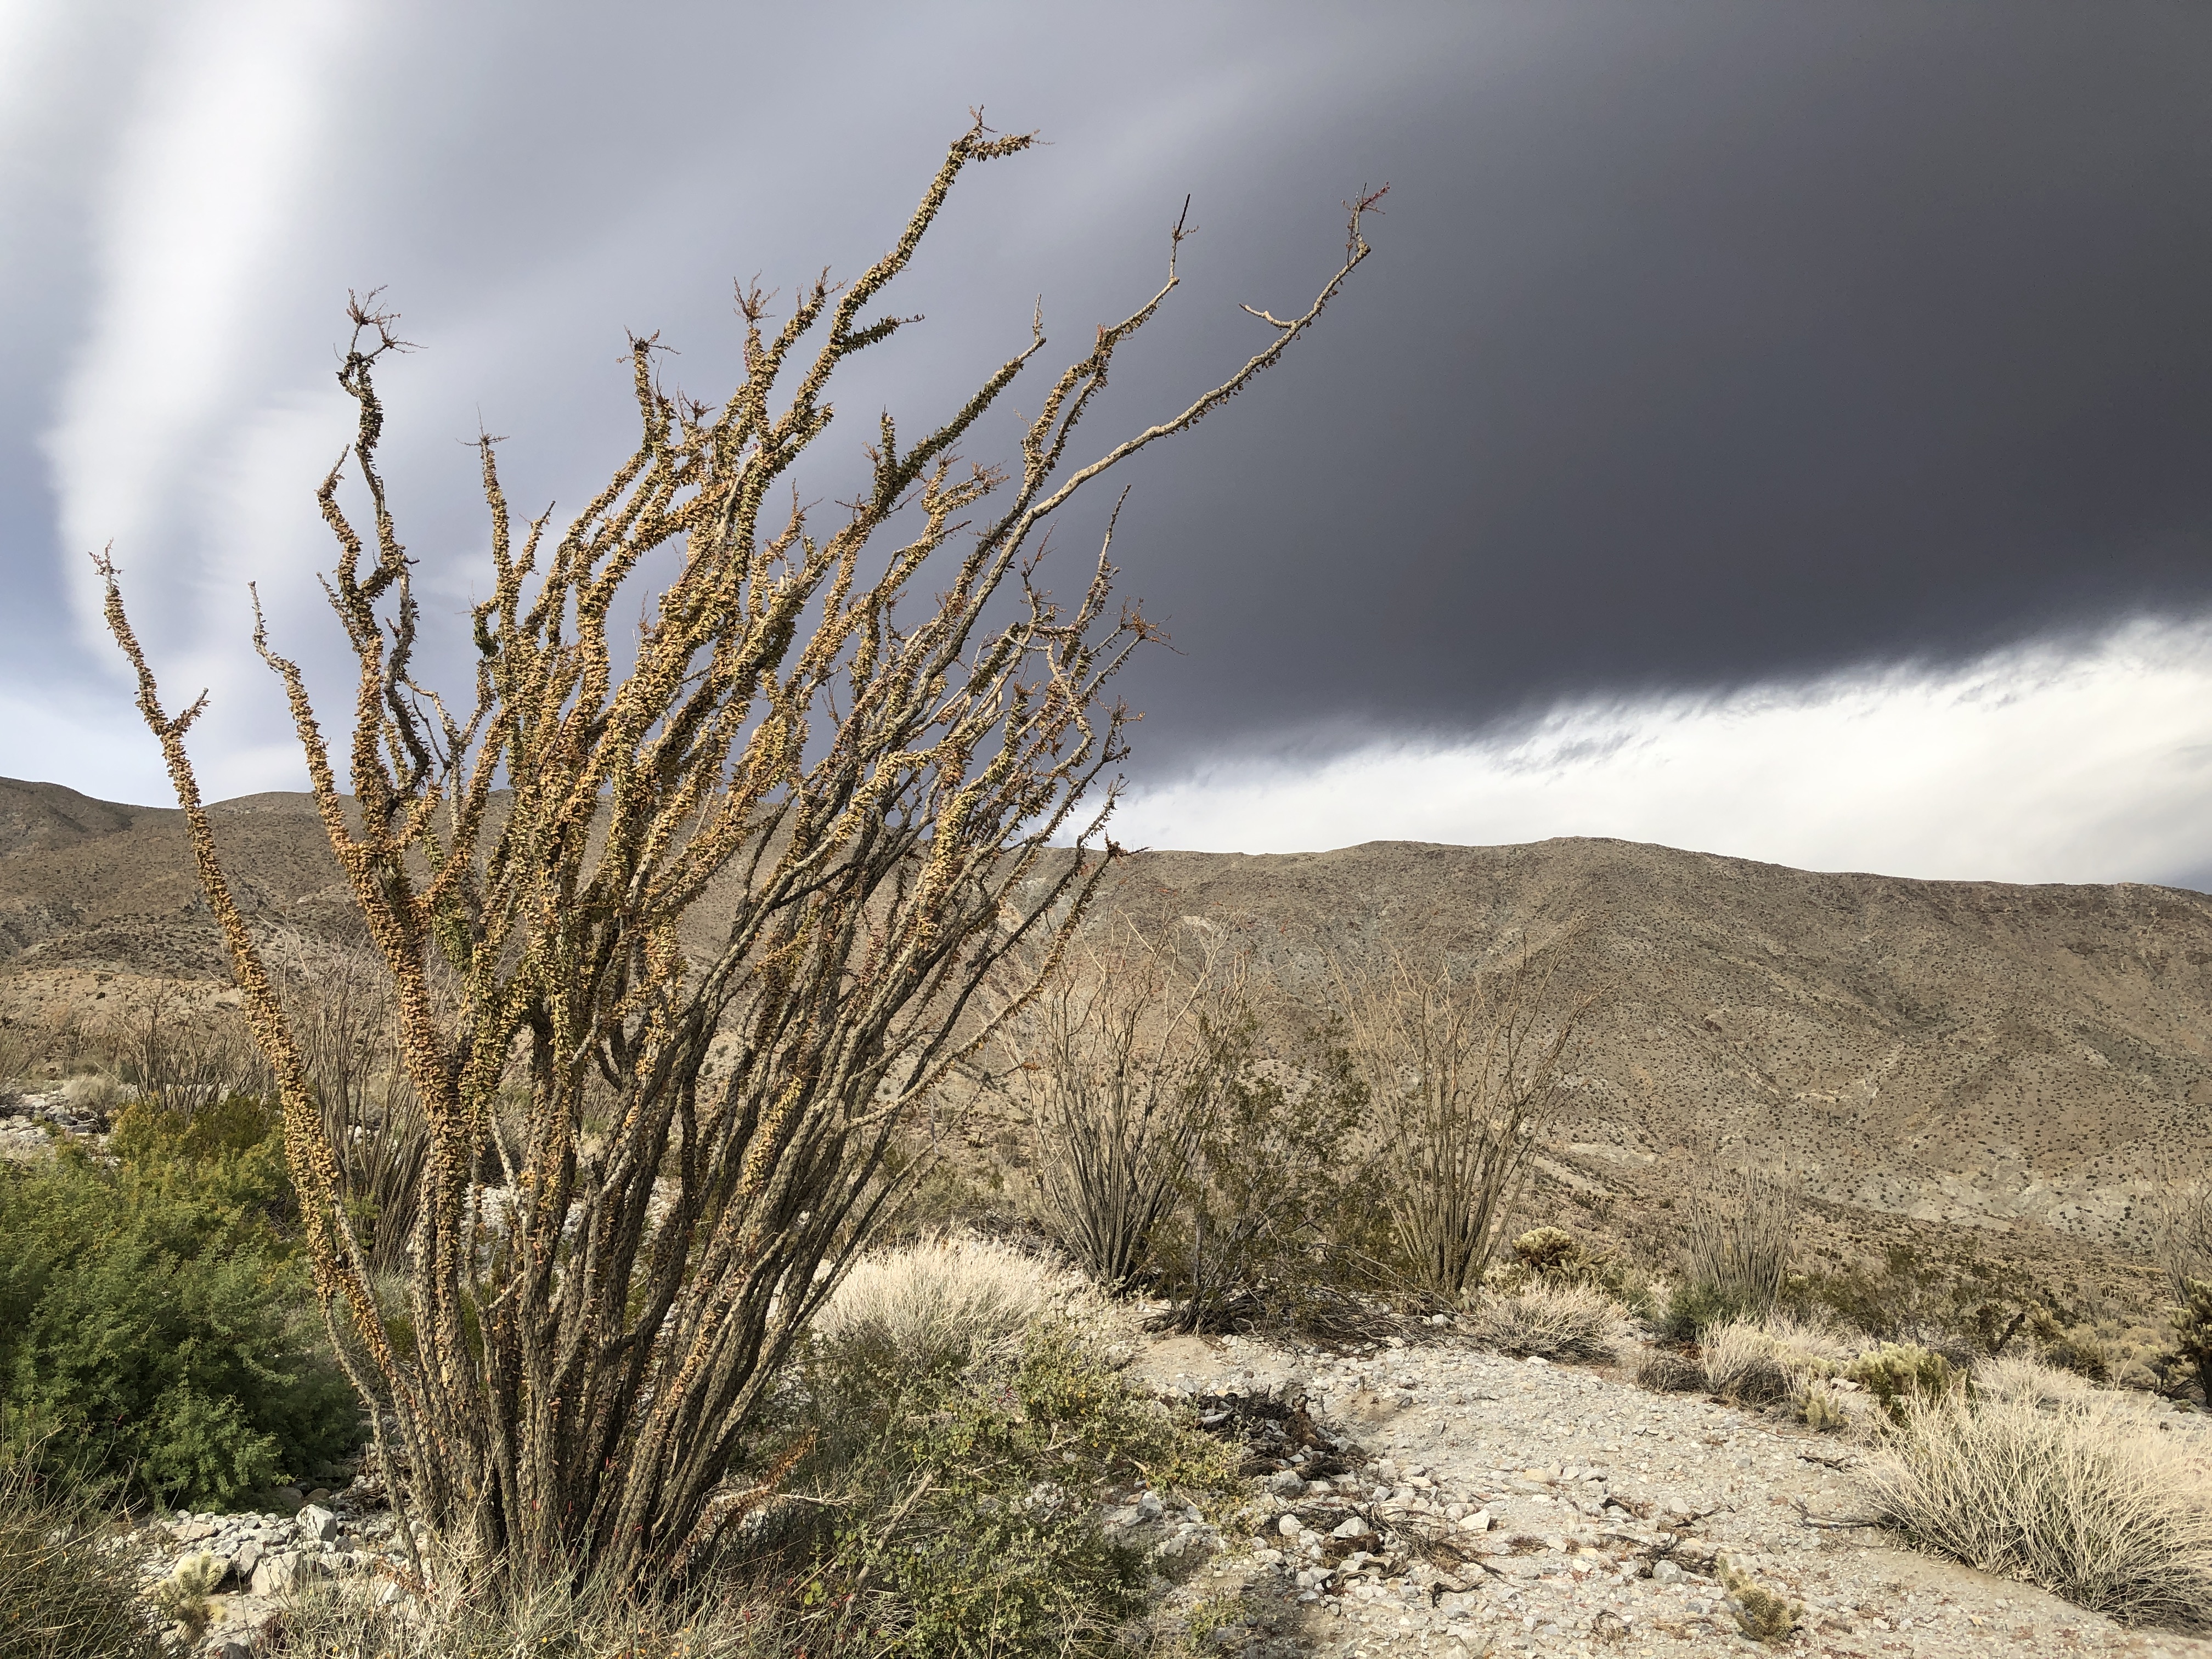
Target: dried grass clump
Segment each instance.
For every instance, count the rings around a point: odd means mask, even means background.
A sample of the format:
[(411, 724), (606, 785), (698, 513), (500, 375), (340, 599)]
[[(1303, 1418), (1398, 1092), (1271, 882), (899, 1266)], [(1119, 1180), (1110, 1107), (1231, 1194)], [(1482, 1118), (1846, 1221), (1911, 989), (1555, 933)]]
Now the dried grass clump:
[(1475, 1316), (1474, 1340), (1508, 1355), (1577, 1362), (1611, 1359), (1616, 1352), (1621, 1310), (1613, 1298), (1594, 1287), (1537, 1279), (1509, 1294), (1486, 1299)]
[[(996, 1241), (954, 1236), (866, 1258), (854, 1267), (816, 1320), (816, 1338), (844, 1355), (912, 1376), (940, 1376), (1014, 1355), (1032, 1321), (1085, 1297), (1081, 1279), (1062, 1267)], [(1103, 1307), (1085, 1310), (1103, 1317)]]
[(1635, 1378), (1638, 1386), (1655, 1392), (1696, 1392), (1706, 1387), (1705, 1368), (1698, 1357), (1676, 1349), (1662, 1347), (1648, 1350), (1638, 1362)]
[(2020, 1402), (2042, 1410), (2100, 1408), (2109, 1411), (2127, 1410), (2127, 1397), (2100, 1393), (2089, 1381), (2075, 1373), (2018, 1355), (1987, 1358), (1973, 1367), (1972, 1379), (1976, 1393), (1986, 1399)]
[(1702, 1351), (1705, 1387), (1717, 1396), (1746, 1404), (1767, 1405), (1801, 1400), (1814, 1382), (1828, 1375), (1849, 1354), (1845, 1345), (1831, 1331), (1780, 1315), (1735, 1320), (1708, 1333)]
[(751, 1659), (788, 1654), (799, 1647), (789, 1615), (769, 1597), (734, 1584), (669, 1606), (645, 1602), (617, 1592), (599, 1574), (578, 1581), (558, 1574), (534, 1576), (486, 1595), (465, 1571), (451, 1571), (428, 1595), (380, 1606), (359, 1581), (319, 1582), (287, 1602), (282, 1615), (285, 1651), (316, 1656), (374, 1656), (374, 1659), (539, 1659), (556, 1653), (564, 1659)]
[(2008, 1370), (1994, 1380), (2010, 1385), (2004, 1395), (1986, 1385), (1973, 1400), (1954, 1392), (1911, 1406), (1899, 1429), (1887, 1436), (1868, 1476), (1874, 1515), (1920, 1547), (1957, 1559), (1978, 1570), (2031, 1583), (2079, 1605), (2128, 1622), (2190, 1626), (2212, 1622), (2212, 1487), (2161, 1442), (2138, 1406), (2095, 1390), (2074, 1397), (2065, 1387)]
[(139, 1599), (138, 1556), (114, 1534), (109, 1517), (65, 1481), (54, 1480), (24, 1457), (0, 1459), (0, 1653), (25, 1659), (155, 1659), (162, 1652), (147, 1604)]

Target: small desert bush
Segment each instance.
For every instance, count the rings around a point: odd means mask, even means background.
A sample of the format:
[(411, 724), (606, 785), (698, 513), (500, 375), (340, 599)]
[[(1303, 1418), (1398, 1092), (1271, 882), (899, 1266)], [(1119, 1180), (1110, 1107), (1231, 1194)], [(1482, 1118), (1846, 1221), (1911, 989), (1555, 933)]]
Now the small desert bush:
[(2100, 1396), (2092, 1383), (2076, 1373), (2016, 1354), (1984, 1360), (1973, 1367), (1971, 1377), (1975, 1392), (1981, 1397), (2002, 1401), (2016, 1401), (2042, 1410), (2085, 1409), (2103, 1399), (2108, 1407), (2117, 1403), (2112, 1396)]
[(1472, 1330), (1475, 1340), (1504, 1353), (1574, 1362), (1610, 1359), (1615, 1353), (1622, 1310), (1610, 1296), (1591, 1285), (1536, 1278), (1508, 1292), (1486, 1297), (1476, 1310)]
[(149, 1607), (139, 1596), (138, 1560), (89, 1492), (26, 1455), (0, 1455), (0, 1652), (11, 1659), (155, 1659), (161, 1650)]
[(1301, 1030), (1264, 1020), (1241, 990), (1197, 1021), (1199, 1059), (1189, 1084), (1196, 1126), (1176, 1206), (1156, 1237), (1153, 1259), (1179, 1332), (1215, 1332), (1266, 1323), (1298, 1328), (1316, 1309), (1328, 1317), (1340, 1310), (1343, 1297), (1379, 1285), (1378, 1257), (1389, 1238), (1389, 1211), (1373, 1201), (1353, 1140), (1369, 1107), (1369, 1094), (1340, 1029), (1329, 1024)]
[(2004, 1395), (1987, 1387), (1972, 1397), (1954, 1390), (1909, 1405), (1896, 1431), (1885, 1436), (1868, 1478), (1875, 1516), (1919, 1547), (1955, 1558), (1978, 1570), (2034, 1583), (2085, 1607), (2134, 1623), (2203, 1624), (2212, 1611), (2212, 1489), (2160, 1438), (2138, 1407), (2094, 1389), (2076, 1396), (2063, 1383), (2029, 1384), (2014, 1374)]
[(995, 1245), (933, 1246), (881, 1258), (878, 1275), (842, 1286), (785, 1393), (777, 1436), (760, 1450), (763, 1471), (780, 1489), (750, 1534), (755, 1577), (797, 1586), (795, 1641), (810, 1647), (848, 1643), (874, 1655), (1076, 1654), (1111, 1650), (1117, 1627), (1147, 1607), (1150, 1569), (1141, 1553), (1104, 1532), (1097, 1516), (1109, 1493), (1144, 1480), (1160, 1492), (1226, 1497), (1235, 1486), (1231, 1451), (1115, 1375), (1089, 1302), (1066, 1274)]
[(1705, 1388), (1705, 1370), (1700, 1360), (1695, 1354), (1662, 1346), (1646, 1351), (1638, 1360), (1635, 1378), (1638, 1386), (1655, 1392), (1695, 1392)]
[(274, 1116), (255, 1102), (234, 1101), (191, 1115), (135, 1104), (123, 1113), (110, 1146), (118, 1161), (111, 1168), (69, 1146), (39, 1165), (0, 1168), (0, 1419), (10, 1445), (42, 1442), (44, 1457), (94, 1480), (128, 1477), (140, 1492), (195, 1508), (221, 1507), (349, 1449), (360, 1438), (358, 1401), (325, 1351), (306, 1278), (281, 1225), (289, 1200)]
[(1752, 1405), (1768, 1405), (1801, 1399), (1814, 1380), (1826, 1376), (1848, 1355), (1844, 1344), (1831, 1332), (1778, 1313), (1759, 1319), (1738, 1319), (1709, 1331), (1700, 1352), (1706, 1389), (1719, 1397)]
[(1005, 1243), (953, 1235), (866, 1258), (853, 1268), (815, 1322), (816, 1340), (836, 1352), (839, 1367), (936, 1377), (953, 1374), (971, 1364), (1007, 1358), (1018, 1352), (1025, 1332), (1035, 1321), (1081, 1295), (1081, 1280)]
[(738, 1582), (718, 1582), (661, 1603), (642, 1603), (617, 1593), (598, 1577), (552, 1574), (489, 1588), (458, 1570), (437, 1574), (441, 1588), (392, 1604), (380, 1604), (356, 1581), (316, 1582), (285, 1604), (282, 1616), (283, 1650), (321, 1659), (781, 1659), (801, 1650), (789, 1611), (754, 1587)]

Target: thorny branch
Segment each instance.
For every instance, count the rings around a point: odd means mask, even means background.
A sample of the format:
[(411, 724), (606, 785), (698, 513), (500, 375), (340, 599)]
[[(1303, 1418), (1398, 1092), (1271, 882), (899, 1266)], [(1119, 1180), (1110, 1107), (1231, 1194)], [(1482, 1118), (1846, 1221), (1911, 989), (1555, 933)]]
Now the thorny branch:
[[(1153, 629), (1133, 608), (1111, 612), (1110, 538), (1070, 605), (1033, 580), (1039, 526), (1094, 477), (1220, 406), (1280, 356), (1369, 254), (1353, 203), (1343, 265), (1267, 347), (1184, 410), (1066, 472), (1066, 451), (1124, 343), (1175, 289), (1189, 204), (1173, 230), (1164, 284), (1054, 381), (1010, 471), (960, 464), (957, 448), (1045, 343), (1041, 324), (954, 413), (905, 448), (888, 412), (879, 419), (866, 485), (823, 531), (788, 489), (792, 467), (830, 424), (832, 372), (915, 320), (863, 313), (906, 267), (963, 170), (1029, 147), (977, 119), (950, 149), (896, 245), (849, 285), (816, 277), (778, 327), (757, 285), (739, 290), (744, 377), (718, 408), (664, 390), (654, 337), (629, 343), (639, 443), (566, 529), (512, 512), (489, 434), (477, 441), (494, 581), (473, 611), (474, 696), (454, 709), (414, 680), (420, 616), (378, 457), (385, 416), (374, 374), (404, 343), (375, 293), (352, 296), (339, 381), (359, 410), (354, 441), (316, 493), (338, 552), (325, 588), (356, 659), (350, 744), (334, 756), (298, 663), (276, 651), (257, 608), (253, 643), (285, 690), (324, 828), (393, 990), (401, 1060), (428, 1134), (400, 1309), (385, 1304), (347, 1222), (295, 1040), (225, 875), (184, 743), (204, 699), (169, 720), (104, 555), (108, 615), (189, 817), (198, 866), (278, 1084), (316, 1273), (336, 1340), (365, 1396), (397, 1425), (387, 1468), (434, 1528), (509, 1571), (592, 1565), (635, 1586), (663, 1583), (738, 1511), (726, 1485), (770, 1381), (854, 1247), (903, 1191), (895, 1138), (1007, 1009), (975, 1006), (975, 990), (1009, 953), (1048, 975), (1099, 879), (1126, 716), (1107, 684)], [(678, 571), (646, 609), (625, 673), (608, 622), (646, 556), (673, 544)], [(941, 588), (912, 620), (896, 608), (927, 564)], [(338, 501), (349, 467), (368, 501), (365, 520)]]

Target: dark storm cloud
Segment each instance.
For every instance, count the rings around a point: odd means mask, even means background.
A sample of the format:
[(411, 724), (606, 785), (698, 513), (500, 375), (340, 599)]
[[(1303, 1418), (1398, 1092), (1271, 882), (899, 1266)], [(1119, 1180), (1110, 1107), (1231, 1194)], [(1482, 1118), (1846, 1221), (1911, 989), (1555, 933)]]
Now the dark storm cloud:
[[(1846, 3), (1370, 7), (379, 9), (270, 60), (301, 112), (228, 151), (196, 82), (178, 12), (55, 12), (52, 85), (7, 188), (41, 250), (3, 267), (16, 331), (0, 416), (9, 689), (112, 698), (111, 665), (62, 599), (84, 546), (115, 533), (171, 647), (188, 659), (237, 637), (243, 580), (259, 575), (283, 624), (312, 637), (320, 538), (307, 495), (345, 423), (327, 375), (334, 302), (346, 286), (384, 280), (428, 352), (393, 371), (393, 467), (428, 586), (458, 606), (480, 534), (461, 438), (490, 424), (525, 499), (580, 500), (625, 437), (622, 330), (662, 328), (687, 386), (716, 390), (735, 358), (726, 282), (757, 271), (783, 291), (823, 261), (849, 273), (882, 247), (969, 103), (1054, 143), (967, 184), (899, 306), (929, 316), (843, 393), (845, 446), (864, 439), (850, 411), (941, 408), (1020, 337), (1039, 289), (1058, 358), (1158, 281), (1166, 227), (1187, 190), (1201, 225), (1175, 307), (1131, 352), (1090, 435), (1101, 445), (1215, 378), (1265, 335), (1235, 304), (1302, 304), (1334, 263), (1343, 195), (1389, 179), (1375, 257), (1312, 339), (1229, 410), (1138, 469), (1116, 556), (1176, 644), (1134, 671), (1146, 765), (1172, 769), (1219, 747), (1467, 729), (1561, 695), (1729, 684), (1875, 660), (1962, 659), (2020, 636), (2212, 603), (2212, 468), (2211, 12), (2168, 5), (1893, 5)], [(134, 235), (132, 181), (190, 140), (229, 158), (244, 213), (229, 323), (160, 296), (224, 250)], [(241, 678), (209, 730), (247, 777), (283, 751), (281, 710)], [(252, 50), (297, 23), (289, 8), (201, 7)], [(106, 471), (69, 458), (111, 429), (130, 438)], [(120, 705), (108, 732), (159, 787)]]
[[(1279, 721), (1461, 726), (1532, 698), (1597, 687), (1710, 685), (1886, 657), (1960, 658), (2021, 634), (2100, 622), (2118, 610), (2201, 606), (2212, 569), (2212, 11), (2179, 8), (1645, 7), (1546, 43), (1510, 81), (1428, 83), (1374, 130), (1395, 188), (1369, 284), (1262, 407), (1198, 438), (1202, 461), (1146, 495), (1134, 521), (1181, 556), (1138, 568), (1145, 586), (1172, 596), (1184, 657), (1153, 672), (1180, 736), (1195, 744)], [(1315, 142), (1285, 163), (1310, 174), (1327, 153)]]

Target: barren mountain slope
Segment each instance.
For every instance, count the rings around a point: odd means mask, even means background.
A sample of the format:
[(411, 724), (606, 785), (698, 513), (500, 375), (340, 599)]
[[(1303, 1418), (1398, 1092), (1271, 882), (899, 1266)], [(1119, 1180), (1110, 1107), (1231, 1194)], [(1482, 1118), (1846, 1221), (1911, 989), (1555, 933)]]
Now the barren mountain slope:
[(1592, 1162), (1629, 1167), (1717, 1137), (1789, 1159), (1822, 1195), (1860, 1206), (2002, 1229), (2027, 1219), (2117, 1244), (2143, 1239), (2145, 1182), (2168, 1163), (2202, 1168), (2212, 1139), (2212, 899), (2191, 891), (2136, 885), (2034, 887), (1807, 872), (1746, 860), (1606, 840), (1563, 839), (1522, 847), (1474, 848), (1382, 842), (1316, 854), (1270, 856), (1149, 853), (1131, 860), (1117, 903), (1154, 923), (1192, 916), (1243, 927), (1311, 999), (1326, 994), (1319, 967), (1325, 945), (1389, 935), (1474, 954), (1522, 927), (1540, 939), (1576, 915), (1586, 923), (1574, 978), (1601, 998), (1577, 1069), (1577, 1105), (1559, 1137)]
[[(2212, 897), (2148, 886), (2019, 886), (1822, 873), (1621, 842), (1565, 838), (1525, 847), (1471, 848), (1387, 842), (1307, 855), (1144, 853), (1118, 864), (1114, 906), (1156, 924), (1197, 917), (1252, 939), (1310, 1000), (1324, 997), (1323, 947), (1390, 935), (1476, 955), (1524, 927), (1539, 938), (1576, 915), (1587, 924), (1576, 975), (1602, 998), (1577, 1068), (1577, 1105), (1559, 1139), (1561, 1158), (1632, 1188), (1666, 1189), (1672, 1153), (1720, 1138), (1801, 1167), (1816, 1194), (1859, 1208), (2036, 1235), (2045, 1225), (2100, 1243), (2138, 1248), (2146, 1236), (2148, 1182), (2164, 1167), (2204, 1168), (2212, 1143)], [(177, 811), (100, 804), (56, 786), (0, 781), (0, 995), (18, 1010), (90, 992), (98, 975), (212, 980), (226, 973), (218, 941), (196, 891)], [(337, 872), (307, 797), (272, 793), (220, 804), (212, 813), (242, 901), (260, 921), (313, 933), (351, 931)]]

